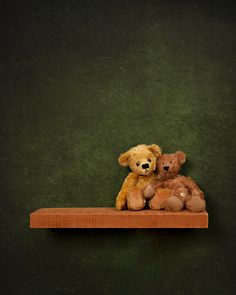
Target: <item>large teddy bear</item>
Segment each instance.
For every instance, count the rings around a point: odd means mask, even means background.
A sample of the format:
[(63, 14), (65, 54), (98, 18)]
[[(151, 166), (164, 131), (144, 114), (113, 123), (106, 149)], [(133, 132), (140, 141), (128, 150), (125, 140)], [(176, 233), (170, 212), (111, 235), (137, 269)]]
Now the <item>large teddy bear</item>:
[(145, 207), (146, 199), (152, 197), (155, 193), (152, 185), (151, 184), (155, 183), (156, 173), (155, 174), (157, 159), (161, 154), (161, 150), (159, 146), (154, 144), (149, 145), (141, 144), (130, 149), (124, 153), (120, 155), (118, 160), (120, 165), (124, 167), (129, 166), (132, 171), (128, 175), (124, 181), (120, 191), (116, 199), (116, 207), (118, 210), (122, 210), (126, 208), (126, 207), (131, 210), (140, 210)]
[(196, 183), (189, 177), (183, 176), (178, 174), (180, 170), (181, 165), (185, 163), (186, 157), (185, 153), (179, 151), (173, 154), (163, 154), (158, 158), (157, 163), (157, 171), (158, 169), (157, 180), (154, 186), (156, 192), (153, 198), (149, 201), (149, 205), (151, 209), (168, 209), (174, 211), (181, 211), (184, 207), (189, 210), (195, 212), (200, 212), (205, 210), (206, 206), (205, 198), (204, 194), (200, 189)]

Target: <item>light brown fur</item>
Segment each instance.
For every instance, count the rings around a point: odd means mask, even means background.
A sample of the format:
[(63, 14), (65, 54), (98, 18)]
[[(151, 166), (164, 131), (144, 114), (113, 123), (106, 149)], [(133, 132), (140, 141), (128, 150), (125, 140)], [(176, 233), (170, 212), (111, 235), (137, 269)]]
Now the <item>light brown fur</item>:
[[(145, 188), (149, 185), (155, 182), (155, 178), (156, 176), (154, 172), (156, 168), (157, 159), (161, 154), (161, 150), (159, 146), (154, 144), (148, 145), (143, 144), (137, 146), (130, 149), (126, 152), (120, 155), (118, 160), (120, 165), (124, 167), (129, 166), (132, 171), (128, 175), (124, 181), (120, 191), (117, 196), (116, 201), (116, 208), (119, 210), (123, 210), (128, 204), (128, 208), (132, 210), (139, 210), (143, 208), (145, 204), (144, 192)], [(135, 206), (135, 202), (131, 201), (127, 203), (127, 198), (139, 200), (137, 206)], [(149, 192), (147, 192), (145, 197), (148, 197)], [(140, 202), (140, 197), (142, 199)]]

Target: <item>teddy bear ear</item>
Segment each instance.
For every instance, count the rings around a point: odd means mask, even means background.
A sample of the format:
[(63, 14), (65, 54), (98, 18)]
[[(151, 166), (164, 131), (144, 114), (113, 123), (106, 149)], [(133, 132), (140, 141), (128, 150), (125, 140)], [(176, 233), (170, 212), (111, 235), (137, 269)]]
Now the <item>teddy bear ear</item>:
[(150, 144), (152, 145), (148, 145), (148, 149), (156, 156), (157, 159), (161, 154), (162, 152), (160, 147), (159, 146), (155, 144)]
[(128, 151), (124, 153), (123, 153), (120, 155), (118, 160), (119, 164), (123, 167), (128, 166), (128, 162), (130, 157), (130, 152)]
[(174, 154), (176, 154), (181, 164), (181, 165), (185, 163), (186, 159), (186, 154), (185, 153), (181, 151), (178, 151)]

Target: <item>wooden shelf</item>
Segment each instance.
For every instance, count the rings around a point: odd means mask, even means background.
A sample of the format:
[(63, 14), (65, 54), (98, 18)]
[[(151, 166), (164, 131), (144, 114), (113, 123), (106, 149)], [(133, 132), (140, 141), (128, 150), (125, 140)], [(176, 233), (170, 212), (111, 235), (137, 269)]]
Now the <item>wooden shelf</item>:
[(114, 208), (43, 208), (35, 211), (30, 214), (30, 228), (208, 228), (208, 212), (192, 213), (186, 210), (179, 212), (147, 210), (135, 211), (128, 211), (130, 210), (119, 211)]

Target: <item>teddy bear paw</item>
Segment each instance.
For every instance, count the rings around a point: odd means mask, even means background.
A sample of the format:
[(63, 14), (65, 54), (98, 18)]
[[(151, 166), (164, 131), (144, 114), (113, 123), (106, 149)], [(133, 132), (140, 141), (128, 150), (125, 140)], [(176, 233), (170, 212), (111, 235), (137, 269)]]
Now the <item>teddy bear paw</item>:
[(181, 211), (184, 205), (184, 204), (179, 198), (175, 196), (171, 196), (171, 198), (170, 196), (166, 202), (166, 209), (178, 212), (179, 211)]
[(126, 201), (124, 200), (117, 200), (116, 204), (116, 208), (117, 210), (121, 210), (125, 209), (126, 203)]
[(155, 191), (152, 185), (149, 185), (144, 189), (143, 194), (144, 192), (144, 197), (147, 198), (152, 198), (154, 196), (155, 192)]
[(202, 199), (199, 195), (195, 195), (191, 197), (191, 199), (186, 202), (186, 208), (191, 211), (194, 212), (200, 212), (205, 211), (206, 207), (206, 203), (204, 199)]

